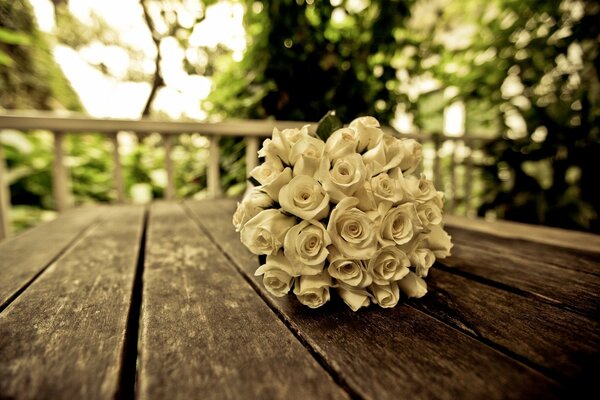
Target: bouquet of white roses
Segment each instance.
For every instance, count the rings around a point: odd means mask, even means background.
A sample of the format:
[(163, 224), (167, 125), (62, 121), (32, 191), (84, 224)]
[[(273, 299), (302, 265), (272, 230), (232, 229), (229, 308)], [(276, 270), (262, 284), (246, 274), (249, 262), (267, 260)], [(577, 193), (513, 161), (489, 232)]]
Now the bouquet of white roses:
[(344, 302), (354, 311), (373, 302), (385, 308), (396, 306), (402, 292), (408, 297), (421, 297), (428, 291), (424, 278), (436, 259), (447, 257), (452, 246), (450, 238), (441, 225), (442, 217), (443, 193), (436, 191), (431, 181), (414, 174), (422, 158), (421, 145), (412, 139), (399, 139), (383, 132), (377, 120), (371, 116), (354, 119), (346, 129), (332, 113), (320, 122), (316, 136), (309, 134), (308, 126), (298, 129), (274, 130), (271, 139), (266, 139), (259, 154), (265, 161), (249, 173), (255, 185), (239, 204), (232, 220), (236, 230), (241, 232), (241, 241), (254, 254), (266, 256), (266, 262), (256, 270), (256, 275), (263, 275), (264, 286), (274, 296), (285, 296), (291, 289), (300, 302), (312, 308), (318, 308), (330, 300), (330, 291), (335, 290)]

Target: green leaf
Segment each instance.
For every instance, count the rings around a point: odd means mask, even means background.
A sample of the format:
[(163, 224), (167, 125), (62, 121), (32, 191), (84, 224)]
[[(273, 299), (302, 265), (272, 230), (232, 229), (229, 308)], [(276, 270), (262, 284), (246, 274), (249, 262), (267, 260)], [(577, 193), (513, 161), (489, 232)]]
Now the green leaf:
[(1, 50), (0, 51), (0, 65), (10, 66), (14, 65), (14, 60), (7, 54)]
[(0, 42), (7, 44), (14, 45), (30, 45), (31, 41), (30, 37), (23, 33), (15, 31), (0, 27)]
[(319, 122), (316, 132), (317, 136), (325, 142), (331, 134), (335, 131), (339, 129), (343, 126), (342, 121), (336, 116), (335, 111), (329, 111)]

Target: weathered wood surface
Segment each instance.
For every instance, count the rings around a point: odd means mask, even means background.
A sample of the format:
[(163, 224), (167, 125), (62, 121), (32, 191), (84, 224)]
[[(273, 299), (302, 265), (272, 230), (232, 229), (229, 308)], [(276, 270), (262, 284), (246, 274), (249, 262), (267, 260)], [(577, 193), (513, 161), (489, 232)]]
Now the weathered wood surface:
[(54, 263), (24, 292), (0, 314), (0, 398), (34, 399), (111, 399), (118, 396), (127, 320), (143, 223), (143, 207), (123, 206), (113, 209), (103, 222), (86, 233), (76, 245)]
[(82, 232), (96, 221), (102, 215), (102, 209), (89, 207), (70, 211), (64, 214), (58, 219), (25, 232), (6, 241), (0, 243), (0, 310), (6, 307), (12, 298), (65, 250)]
[[(241, 243), (231, 224), (234, 200), (213, 200), (180, 204), (163, 202), (150, 206), (146, 225), (142, 206), (125, 206), (71, 210), (60, 218), (0, 244), (0, 398), (245, 398), (390, 398), (441, 399), (599, 397), (600, 391), (594, 381), (600, 369), (600, 323), (599, 318), (600, 254), (592, 244), (571, 246), (568, 239), (559, 244), (527, 237), (533, 232), (522, 228), (514, 237), (478, 221), (474, 228), (457, 218), (447, 226), (454, 238), (453, 256), (437, 264), (428, 277), (430, 293), (422, 299), (407, 301), (393, 309), (370, 308), (353, 313), (337, 299), (317, 311), (302, 306), (291, 296), (278, 299), (267, 294), (259, 277), (252, 276), (259, 262)], [(553, 230), (556, 241), (561, 231)]]
[(529, 254), (520, 250), (518, 245), (510, 241), (497, 240), (477, 241), (478, 235), (465, 230), (448, 227), (448, 231), (451, 235), (455, 246), (452, 251), (452, 256), (444, 260), (443, 264), (454, 268), (455, 271), (460, 271), (498, 283), (528, 294), (548, 303), (556, 304), (581, 313), (592, 318), (599, 319), (600, 293), (600, 276), (576, 270), (568, 265), (574, 262), (592, 269), (599, 270), (600, 266), (593, 257), (588, 258), (582, 253), (574, 250), (572, 259), (555, 256), (551, 250), (547, 249), (547, 254), (538, 256), (533, 252)]
[[(278, 310), (286, 321), (290, 325), (357, 396), (367, 398), (394, 398), (406, 396), (409, 392), (411, 398), (523, 398), (538, 397), (551, 398), (560, 395), (560, 390), (555, 381), (479, 340), (456, 329), (427, 314), (407, 305), (401, 305), (391, 310), (371, 309), (354, 314), (344, 306), (333, 304), (317, 311), (311, 311), (288, 297), (276, 299), (266, 295), (266, 299)], [(257, 266), (257, 258), (246, 250), (229, 223), (229, 217), (233, 212), (235, 204), (228, 200), (187, 204), (198, 217), (199, 222), (245, 275), (254, 282), (257, 290), (265, 294), (260, 280), (252, 276)]]
[(141, 348), (138, 386), (140, 399), (191, 398), (213, 399), (240, 398), (267, 398), (292, 399), (315, 398), (347, 398), (346, 394), (331, 378), (237, 272), (230, 262), (188, 216), (180, 205), (171, 203), (153, 204), (150, 214), (145, 260), (141, 330)]

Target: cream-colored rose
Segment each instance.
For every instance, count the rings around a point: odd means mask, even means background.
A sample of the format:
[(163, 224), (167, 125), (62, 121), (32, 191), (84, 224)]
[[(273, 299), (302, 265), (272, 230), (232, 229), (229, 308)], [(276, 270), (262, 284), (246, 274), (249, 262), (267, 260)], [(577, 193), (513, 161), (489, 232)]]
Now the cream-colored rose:
[(433, 199), (421, 204), (417, 204), (416, 208), (418, 216), (420, 220), (425, 227), (429, 227), (431, 225), (437, 225), (441, 223), (442, 219), (442, 214), (437, 202), (436, 201), (437, 197)]
[(313, 266), (293, 261), (286, 257), (283, 249), (279, 249), (277, 252), (267, 256), (267, 264), (271, 265), (279, 269), (284, 271), (288, 274), (293, 277), (297, 277), (303, 275), (315, 275), (323, 270), (323, 265), (317, 266)]
[(295, 143), (290, 152), (290, 161), (294, 167), (293, 168), (293, 172), (294, 176), (301, 175), (315, 176), (318, 174), (322, 159), (323, 159), (325, 145), (322, 140), (309, 136), (305, 136)]
[(359, 289), (351, 288), (346, 286), (340, 285), (337, 289), (338, 294), (343, 301), (347, 305), (355, 312), (360, 308), (369, 306), (371, 297), (369, 293), (364, 289)]
[(422, 245), (425, 244), (421, 239), (418, 246), (414, 249), (410, 255), (410, 259), (411, 265), (415, 267), (415, 272), (418, 277), (427, 277), (428, 271), (434, 263), (436, 258), (432, 250)]
[(325, 145), (325, 155), (331, 160), (336, 160), (339, 158), (356, 153), (357, 143), (356, 135), (357, 136), (356, 131), (352, 128), (341, 128), (332, 133)]
[(372, 280), (371, 276), (367, 272), (366, 262), (363, 260), (349, 259), (342, 256), (336, 248), (332, 245), (328, 259), (329, 261), (328, 272), (331, 277), (351, 287), (358, 288), (364, 288), (371, 284)]
[(354, 129), (357, 144), (356, 151), (362, 154), (365, 150), (369, 150), (376, 146), (376, 145), (384, 135), (383, 131), (380, 128), (380, 123), (373, 117), (368, 116), (357, 118), (350, 123), (349, 127)]
[(453, 246), (450, 235), (443, 229), (441, 225), (434, 225), (430, 227), (430, 232), (425, 235), (424, 242), (424, 246), (430, 249), (435, 255), (437, 259), (442, 259), (450, 255), (450, 251)]
[(349, 197), (340, 201), (331, 213), (327, 229), (333, 244), (343, 256), (347, 258), (361, 260), (369, 259), (377, 252), (377, 238), (375, 232), (375, 223), (362, 211), (355, 207), (359, 201), (355, 198)]
[(358, 203), (357, 208), (365, 212), (377, 210), (377, 206), (378, 204), (375, 199), (371, 184), (368, 180), (363, 185), (357, 189), (353, 196), (358, 199)]
[(386, 173), (380, 173), (380, 174), (372, 178), (370, 183), (374, 197), (377, 203), (386, 202), (392, 205), (397, 205), (403, 198), (403, 192), (398, 179), (393, 179)]
[(330, 295), (329, 288), (332, 284), (331, 278), (326, 271), (317, 275), (305, 276), (304, 275), (296, 279), (294, 290), (294, 293), (301, 303), (311, 308), (318, 308), (330, 300)]
[(369, 260), (368, 265), (368, 272), (375, 284), (384, 285), (403, 278), (409, 271), (410, 261), (407, 255), (395, 246), (388, 246), (380, 249), (374, 257)]
[(403, 157), (401, 162), (399, 166), (405, 174), (410, 174), (416, 170), (423, 157), (422, 154), (422, 145), (413, 139), (401, 139), (401, 144), (404, 149), (403, 153)]
[(273, 200), (278, 201), (279, 190), (292, 179), (292, 173), (291, 168), (288, 167), (284, 168), (282, 162), (277, 158), (269, 158), (264, 163), (256, 167), (250, 172), (250, 176), (257, 180), (262, 185), (261, 190), (268, 194)]
[(397, 305), (400, 297), (398, 283), (394, 282), (388, 284), (382, 285), (373, 284), (369, 287), (374, 297), (374, 301), (378, 304), (383, 308), (391, 308)]
[(237, 209), (233, 216), (232, 221), (236, 229), (236, 233), (240, 231), (244, 224), (263, 210), (272, 206), (273, 202), (269, 195), (262, 191), (260, 187), (254, 187), (248, 191), (242, 201), (238, 205)]
[(424, 177), (418, 178), (412, 175), (410, 175), (405, 177), (405, 181), (407, 189), (411, 194), (413, 199), (418, 203), (424, 203), (437, 197), (438, 193), (435, 188), (432, 181), (429, 180)]
[(320, 178), (324, 188), (329, 195), (332, 201), (336, 203), (345, 198), (353, 195), (364, 183), (367, 177), (365, 166), (360, 155), (355, 153), (339, 158), (330, 163), (330, 160), (325, 158), (322, 162), (325, 166), (320, 169), (322, 174)]
[(263, 142), (263, 146), (258, 153), (259, 157), (274, 158), (278, 158), (285, 164), (290, 165), (290, 152), (293, 145), (304, 137), (309, 136), (308, 131), (308, 124), (300, 129), (285, 129), (281, 132), (276, 128), (274, 128), (271, 139), (267, 139)]
[(284, 210), (300, 218), (308, 220), (319, 220), (328, 216), (329, 212), (329, 196), (317, 180), (309, 176), (304, 175), (300, 175), (291, 179), (289, 183), (281, 188), (279, 195), (279, 202)]
[(370, 176), (374, 176), (382, 172), (386, 172), (391, 169), (399, 166), (404, 156), (404, 148), (401, 144), (400, 140), (390, 135), (384, 135), (376, 146), (366, 152), (362, 156), (368, 172)]
[(275, 253), (283, 244), (285, 236), (289, 230), (296, 224), (295, 218), (287, 216), (277, 209), (268, 209), (261, 212), (247, 222), (241, 230), (241, 241), (251, 252), (258, 255), (263, 254), (267, 255)]
[(427, 292), (427, 285), (425, 281), (414, 273), (410, 271), (402, 280), (398, 281), (398, 286), (405, 295), (410, 298), (419, 298), (424, 296)]
[(405, 203), (391, 208), (386, 212), (386, 207), (382, 204), (379, 205), (380, 222), (378, 233), (378, 240), (382, 246), (387, 246), (402, 245), (409, 242), (414, 236), (421, 231), (422, 227), (420, 220), (419, 221), (414, 203)]
[(306, 275), (314, 275), (320, 273), (323, 269), (324, 262), (329, 254), (327, 246), (331, 244), (330, 238), (323, 224), (317, 221), (311, 220), (304, 220), (290, 229), (285, 237), (284, 246), (284, 251), (287, 258), (294, 264), (302, 264), (306, 266)]
[(275, 297), (283, 297), (290, 291), (293, 281), (293, 277), (291, 276), (285, 271), (279, 268), (277, 264), (273, 264), (269, 262), (269, 257), (267, 257), (267, 262), (256, 270), (255, 276), (263, 275), (263, 283), (266, 289)]

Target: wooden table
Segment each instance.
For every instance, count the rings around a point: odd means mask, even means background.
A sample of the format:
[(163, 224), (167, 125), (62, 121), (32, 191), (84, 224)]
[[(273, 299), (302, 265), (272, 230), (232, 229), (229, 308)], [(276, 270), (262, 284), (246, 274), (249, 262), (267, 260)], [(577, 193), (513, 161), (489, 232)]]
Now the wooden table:
[(235, 205), (231, 200), (182, 203), (158, 203), (146, 208), (139, 206), (90, 207), (69, 211), (58, 219), (0, 244), (0, 398), (107, 399), (113, 398), (172, 399), (276, 398), (285, 399), (361, 398), (374, 399), (543, 398), (572, 397), (593, 389), (597, 398), (600, 361), (600, 240), (598, 236), (506, 223), (491, 224), (449, 217), (447, 226), (455, 244), (453, 256), (432, 269), (428, 282), (431, 290), (427, 297), (386, 310), (374, 307), (354, 313), (337, 301), (315, 311), (301, 306), (291, 297), (276, 299), (266, 293), (259, 278), (253, 276), (258, 260), (243, 247), (230, 222)]

